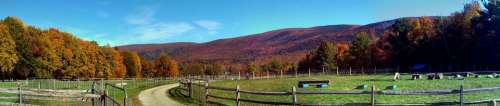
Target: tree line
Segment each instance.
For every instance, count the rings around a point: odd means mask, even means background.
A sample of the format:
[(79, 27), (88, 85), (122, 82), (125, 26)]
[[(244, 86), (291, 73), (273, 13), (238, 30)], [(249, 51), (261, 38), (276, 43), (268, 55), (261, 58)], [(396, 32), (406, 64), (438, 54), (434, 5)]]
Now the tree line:
[(405, 18), (399, 19), (381, 35), (377, 35), (364, 32), (358, 32), (353, 40), (347, 43), (343, 42), (336, 43), (324, 40), (317, 49), (309, 53), (304, 59), (299, 62), (299, 70), (306, 70), (311, 69), (315, 70), (332, 69), (339, 67), (400, 67), (400, 71), (411, 71), (413, 65), (425, 65), (429, 70), (444, 71), (460, 71), (465, 69), (467, 65), (471, 66), (494, 66), (500, 64), (500, 0), (485, 0), (481, 2), (476, 1), (465, 5), (463, 11), (452, 13), (451, 16), (441, 17), (423, 17)]
[(0, 21), (0, 69), (1, 79), (51, 78), (66, 79), (84, 78), (117, 78), (132, 77), (136, 78), (147, 77), (174, 77), (180, 74), (176, 61), (165, 54), (155, 59), (149, 60), (144, 59), (134, 52), (126, 51), (120, 51), (108, 45), (104, 46), (100, 46), (94, 41), (86, 41), (76, 37), (69, 33), (59, 31), (58, 29), (52, 28), (44, 30), (32, 26), (26, 25), (19, 19), (15, 17), (7, 17)]

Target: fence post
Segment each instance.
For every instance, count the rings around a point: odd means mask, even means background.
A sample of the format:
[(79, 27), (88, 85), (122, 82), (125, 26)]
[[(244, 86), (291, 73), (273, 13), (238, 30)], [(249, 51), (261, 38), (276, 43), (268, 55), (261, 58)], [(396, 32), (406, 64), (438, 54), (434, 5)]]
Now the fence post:
[(462, 84), (460, 87), (460, 96), (459, 94), (460, 98), (460, 106), (464, 106), (464, 89)]
[[(255, 79), (255, 73), (256, 72), (252, 71), (252, 79)], [(226, 77), (226, 79), (227, 79), (227, 78)]]
[(20, 98), (18, 98), (19, 100), (19, 104), (22, 105), (23, 103), (23, 98), (22, 100), (23, 96), (22, 98), (22, 92), (21, 83), (18, 82), (17, 84), (18, 88), (18, 94), (19, 92), (18, 96)]
[(188, 80), (188, 93), (190, 98), (192, 98), (193, 93), (192, 84), (191, 80), (189, 78)]
[(309, 67), (308, 72), (308, 77), (312, 76), (311, 75), (311, 69)]
[[(127, 103), (128, 99), (127, 101), (128, 97), (126, 85), (122, 85), (122, 88), (123, 86), (125, 96), (124, 97), (124, 106), (127, 106)], [(123, 84), (123, 83), (122, 82), (122, 84)]]
[(337, 77), (339, 74), (339, 67), (337, 66), (336, 71)]
[(352, 75), (352, 67), (349, 67), (349, 75)]
[(494, 99), (493, 98), (489, 106), (498, 106), (496, 104), (496, 100)]
[(42, 90), (41, 89), (41, 81), (38, 81), (38, 91)]
[(104, 86), (104, 81), (102, 77), (100, 80), (101, 84), (100, 82), (100, 88), (102, 89), (106, 88)]
[(323, 65), (322, 69), (322, 73), (325, 74), (325, 69)]
[(296, 90), (295, 86), (293, 86), (292, 91), (292, 105), (295, 106), (297, 105), (297, 99), (296, 94)]
[(208, 79), (205, 83), (205, 105), (208, 106), (208, 100), (209, 90), (208, 85), (209, 87)]
[(371, 106), (375, 106), (375, 85), (372, 85), (371, 94)]
[(53, 84), (53, 89), (55, 90), (56, 89), (55, 85), (56, 87), (55, 80), (55, 79), (52, 80)]
[(237, 85), (235, 93), (236, 93), (236, 106), (240, 106), (240, 87), (241, 86)]
[(80, 89), (80, 78), (78, 78), (77, 81), (77, 89)]
[[(107, 104), (107, 100), (108, 92), (107, 87), (105, 84), (103, 88), (104, 88), (103, 92), (104, 90), (104, 96), (101, 96), (103, 100), (103, 106), (106, 106)], [(101, 80), (102, 82), (102, 79)]]
[(297, 73), (298, 75), (297, 69), (293, 69), (295, 70), (295, 78), (297, 78)]
[(280, 70), (280, 78), (283, 78), (283, 70)]
[(361, 67), (361, 71), (362, 75), (366, 74), (364, 72), (364, 67)]
[[(94, 81), (93, 80), (91, 92), (92, 94), (96, 94), (96, 82)], [(95, 106), (96, 105), (95, 98), (93, 98), (91, 99), (92, 103), (92, 106)]]
[(266, 71), (267, 75), (267, 76), (265, 77), (270, 78), (269, 75), (269, 71)]

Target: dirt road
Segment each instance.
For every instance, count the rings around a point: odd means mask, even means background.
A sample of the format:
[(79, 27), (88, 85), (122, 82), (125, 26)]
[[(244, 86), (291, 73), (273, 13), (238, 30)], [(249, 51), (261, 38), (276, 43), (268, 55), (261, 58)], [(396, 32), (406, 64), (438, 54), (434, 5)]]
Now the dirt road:
[(176, 84), (172, 84), (166, 85), (161, 86), (145, 90), (139, 93), (139, 100), (140, 100), (142, 105), (145, 106), (184, 106), (184, 105), (172, 99), (168, 96), (168, 90), (175, 87), (179, 86), (179, 85), (177, 82)]

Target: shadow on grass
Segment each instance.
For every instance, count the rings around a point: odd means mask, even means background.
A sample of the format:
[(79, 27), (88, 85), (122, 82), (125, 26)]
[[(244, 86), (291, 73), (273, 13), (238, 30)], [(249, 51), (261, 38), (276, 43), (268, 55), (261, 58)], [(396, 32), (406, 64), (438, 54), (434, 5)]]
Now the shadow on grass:
[(188, 97), (190, 96), (185, 95), (182, 93), (182, 89), (178, 88), (180, 87), (176, 87), (174, 88), (173, 88), (169, 90), (168, 91), (170, 97), (175, 100), (180, 102), (181, 103), (185, 104), (183, 105), (192, 106), (198, 106), (202, 105), (200, 101), (195, 100), (191, 98)]

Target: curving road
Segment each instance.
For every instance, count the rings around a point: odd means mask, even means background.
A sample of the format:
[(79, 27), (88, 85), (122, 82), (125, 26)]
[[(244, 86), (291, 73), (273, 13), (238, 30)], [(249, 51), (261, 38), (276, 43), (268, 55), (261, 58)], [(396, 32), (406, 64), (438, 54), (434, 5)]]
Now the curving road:
[(175, 87), (179, 86), (178, 82), (174, 84), (171, 84), (159, 86), (154, 88), (148, 89), (141, 92), (140, 92), (139, 96), (139, 100), (140, 100), (142, 105), (145, 106), (184, 106), (184, 105), (172, 99), (168, 96), (168, 90)]

